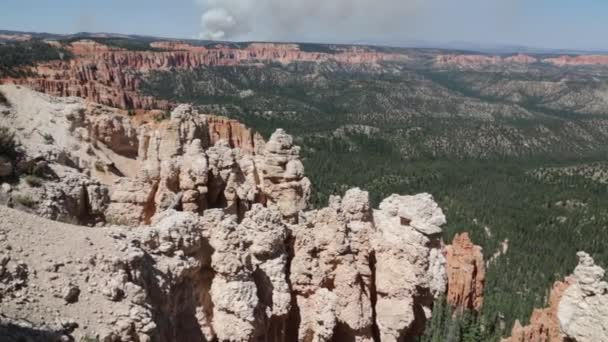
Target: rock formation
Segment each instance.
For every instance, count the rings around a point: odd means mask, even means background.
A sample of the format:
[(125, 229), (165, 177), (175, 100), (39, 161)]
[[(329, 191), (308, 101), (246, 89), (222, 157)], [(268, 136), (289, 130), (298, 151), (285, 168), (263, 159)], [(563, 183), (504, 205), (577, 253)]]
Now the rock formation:
[[(114, 341), (201, 341), (217, 339), (224, 341), (330, 341), (347, 340), (370, 341), (397, 341), (416, 334), (430, 314), (430, 303), (445, 290), (445, 273), (438, 235), (444, 216), (429, 195), (393, 196), (383, 202), (380, 210), (371, 211), (367, 193), (356, 188), (347, 192), (342, 200), (334, 197), (329, 208), (304, 213), (300, 223), (293, 225), (284, 221), (280, 211), (254, 204), (241, 221), (225, 209), (208, 209), (202, 216), (170, 209), (154, 216), (149, 226), (139, 228), (117, 227), (95, 230), (55, 223), (0, 207), (0, 250), (7, 251), (3, 262), (1, 291), (2, 313), (15, 321), (27, 319), (30, 325), (52, 333), (80, 338), (85, 336)], [(71, 249), (56, 249), (54, 241), (70, 244)], [(42, 244), (34, 241), (52, 235), (52, 241)]]
[[(98, 338), (102, 341), (335, 341), (404, 341), (421, 333), (436, 298), (445, 293), (447, 278), (440, 234), (445, 217), (431, 195), (389, 196), (376, 211), (371, 208), (367, 191), (349, 189), (342, 198), (332, 197), (328, 208), (306, 211), (311, 188), (292, 137), (279, 128), (267, 142), (234, 121), (200, 114), (190, 106), (179, 106), (162, 122), (140, 122), (116, 110), (75, 99), (57, 99), (16, 86), (0, 87), (14, 106), (1, 122), (14, 128), (23, 147), (21, 181), (7, 187), (8, 204), (44, 217), (106, 227), (95, 229), (53, 222), (0, 206), (0, 324), (12, 342), (28, 337), (60, 339)], [(28, 194), (33, 204), (20, 198)]]
[(481, 248), (473, 244), (469, 237), (468, 233), (463, 233), (455, 236), (451, 245), (445, 247), (446, 268), (449, 284), (446, 298), (449, 304), (455, 308), (479, 311), (483, 304), (483, 293), (485, 281), (485, 265)]
[(579, 259), (579, 265), (574, 269), (573, 279), (573, 283), (564, 293), (559, 305), (558, 312), (558, 317), (561, 329), (570, 338), (578, 342), (608, 341), (608, 283), (603, 280), (605, 273), (603, 269), (595, 264), (593, 259), (587, 254), (580, 251), (577, 255)]

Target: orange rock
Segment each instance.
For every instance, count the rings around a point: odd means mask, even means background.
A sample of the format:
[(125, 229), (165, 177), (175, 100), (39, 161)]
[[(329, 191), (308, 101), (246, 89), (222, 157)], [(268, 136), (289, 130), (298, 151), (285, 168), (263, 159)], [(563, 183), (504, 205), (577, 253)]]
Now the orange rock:
[(446, 261), (446, 269), (448, 280), (447, 301), (451, 306), (460, 310), (466, 309), (479, 311), (483, 304), (483, 292), (485, 280), (485, 265), (481, 247), (474, 245), (470, 239), (468, 233), (464, 233), (455, 235), (452, 245), (447, 245), (444, 250)]
[(263, 138), (257, 133), (253, 133), (252, 129), (246, 127), (246, 126), (235, 120), (229, 119), (224, 117), (209, 115), (207, 120), (209, 131), (209, 136), (211, 140), (211, 145), (215, 145), (216, 142), (223, 139), (229, 142), (231, 148), (239, 148), (246, 152), (255, 152), (261, 141), (263, 144)]
[(555, 283), (551, 291), (549, 299), (549, 307), (547, 308), (534, 310), (530, 320), (530, 324), (526, 326), (522, 326), (517, 320), (512, 330), (511, 336), (500, 341), (503, 342), (564, 342), (568, 341), (565, 335), (561, 333), (557, 314), (559, 303), (566, 289), (571, 285), (573, 280), (567, 277), (563, 282), (559, 281)]

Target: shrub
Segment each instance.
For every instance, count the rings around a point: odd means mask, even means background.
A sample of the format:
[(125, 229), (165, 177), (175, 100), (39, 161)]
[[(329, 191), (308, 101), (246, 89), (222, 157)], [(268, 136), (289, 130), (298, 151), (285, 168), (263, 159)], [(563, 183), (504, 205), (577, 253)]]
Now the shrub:
[(95, 169), (100, 172), (105, 172), (105, 163), (101, 161), (97, 160), (94, 164)]
[(12, 42), (0, 45), (0, 77), (4, 77), (8, 76), (15, 77), (23, 77), (32, 74), (32, 71), (27, 69), (28, 66), (36, 65), (36, 63), (54, 60), (63, 60), (71, 58), (72, 54), (68, 51), (62, 48), (53, 46), (42, 41), (35, 40), (24, 42)]
[(28, 175), (25, 177), (25, 181), (29, 186), (34, 187), (41, 187), (44, 181), (44, 180), (38, 177), (32, 175)]
[(129, 220), (125, 218), (110, 216), (112, 217), (106, 217), (105, 220), (106, 225), (125, 226), (129, 226)]
[(4, 155), (14, 159), (18, 153), (17, 151), (18, 143), (16, 142), (15, 135), (11, 130), (6, 127), (0, 127), (0, 155)]
[(42, 135), (44, 140), (46, 144), (50, 144), (49, 145), (54, 143), (54, 139), (52, 135), (47, 133), (46, 133)]
[(30, 195), (24, 194), (18, 194), (14, 196), (15, 201), (24, 206), (29, 208), (33, 208), (35, 206), (36, 202)]
[(157, 122), (160, 122), (168, 119), (171, 117), (171, 113), (168, 111), (164, 111), (164, 112), (157, 114), (154, 116), (154, 120)]

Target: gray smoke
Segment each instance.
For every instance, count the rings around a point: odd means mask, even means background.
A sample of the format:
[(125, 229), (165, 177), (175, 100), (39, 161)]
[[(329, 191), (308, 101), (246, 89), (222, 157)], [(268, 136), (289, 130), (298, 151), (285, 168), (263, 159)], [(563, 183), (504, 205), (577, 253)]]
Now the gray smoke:
[(295, 39), (314, 40), (320, 38), (318, 34), (323, 33), (323, 40), (342, 39), (346, 35), (353, 39), (366, 38), (358, 36), (362, 31), (368, 36), (381, 33), (404, 26), (420, 8), (425, 0), (203, 0), (199, 1), (205, 10), (201, 18), (202, 30), (200, 38), (213, 40), (228, 39), (284, 40)]
[(332, 42), (396, 42), (415, 39), (425, 39), (446, 41), (453, 40), (474, 40), (501, 39), (503, 33), (510, 33), (519, 10), (519, 4), (525, 0), (196, 0), (203, 9), (200, 38), (216, 40), (305, 41)]

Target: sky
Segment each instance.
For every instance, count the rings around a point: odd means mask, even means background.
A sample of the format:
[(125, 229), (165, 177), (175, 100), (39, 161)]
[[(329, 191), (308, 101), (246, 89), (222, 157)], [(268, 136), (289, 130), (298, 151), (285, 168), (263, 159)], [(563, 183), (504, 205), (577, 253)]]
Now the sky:
[(532, 47), (607, 50), (608, 43), (608, 0), (602, 0), (120, 0), (2, 0), (0, 15), (0, 29), (57, 33), (94, 32), (105, 32), (150, 35), (164, 37), (232, 40), (328, 42), (333, 43), (369, 43), (398, 45), (421, 41), (436, 43), (462, 42), (492, 45), (523, 45)]

